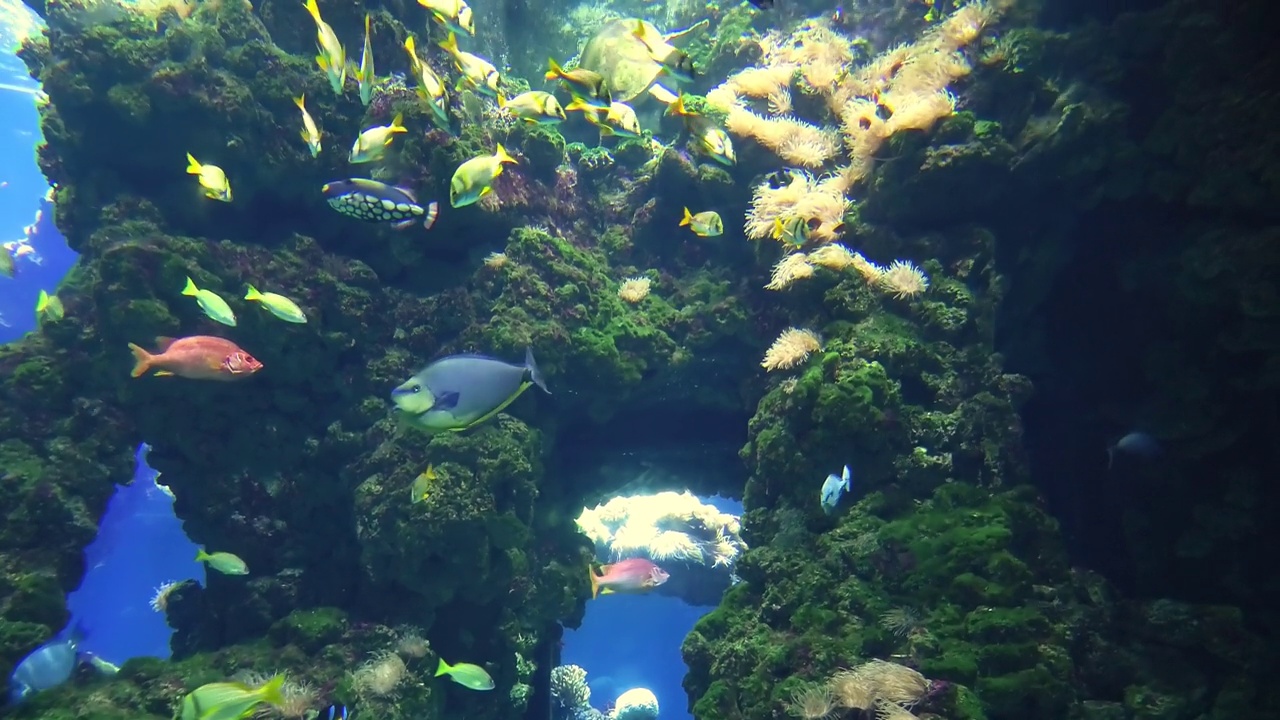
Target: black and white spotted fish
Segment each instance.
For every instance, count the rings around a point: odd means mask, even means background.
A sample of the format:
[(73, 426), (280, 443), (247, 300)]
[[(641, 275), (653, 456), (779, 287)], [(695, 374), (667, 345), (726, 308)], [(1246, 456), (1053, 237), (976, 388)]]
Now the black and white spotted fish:
[(421, 219), (425, 228), (430, 229), (438, 216), (438, 203), (434, 200), (424, 206), (418, 203), (412, 191), (369, 179), (351, 178), (324, 184), (322, 191), (329, 205), (343, 215), (368, 222), (389, 223), (398, 229), (407, 227)]

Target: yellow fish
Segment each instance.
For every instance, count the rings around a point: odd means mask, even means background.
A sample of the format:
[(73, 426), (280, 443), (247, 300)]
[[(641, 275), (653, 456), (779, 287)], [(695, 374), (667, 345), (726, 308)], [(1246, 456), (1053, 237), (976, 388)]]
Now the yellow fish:
[(191, 278), (187, 276), (185, 288), (181, 291), (183, 295), (195, 297), (199, 306), (209, 318), (222, 324), (234, 327), (237, 323), (234, 313), (228, 304), (218, 295), (212, 291), (198, 289)]
[(776, 240), (797, 247), (803, 246), (808, 240), (810, 231), (820, 225), (820, 221), (816, 219), (806, 219), (797, 215), (790, 215), (785, 218), (781, 217), (775, 218), (774, 228), (771, 236)]
[(411, 485), (411, 500), (414, 504), (425, 500), (429, 491), (438, 479), (438, 477), (433, 466), (429, 464), (425, 470), (419, 474)]
[(497, 98), (499, 107), (507, 110), (517, 117), (529, 123), (537, 123), (552, 124), (561, 122), (566, 119), (565, 109), (561, 107), (554, 95), (544, 91), (529, 91), (508, 99), (499, 93)]
[(450, 187), (450, 205), (455, 208), (473, 204), (485, 195), (492, 191), (492, 183), (501, 173), (503, 164), (518, 162), (507, 153), (502, 145), (498, 144), (494, 155), (476, 157), (462, 163), (452, 177)]
[(446, 40), (438, 44), (453, 58), (456, 67), (463, 76), (457, 89), (461, 89), (465, 85), (492, 97), (497, 97), (500, 77), (496, 68), (491, 62), (477, 55), (459, 50), (455, 33), (450, 32)]
[(625, 103), (616, 101), (612, 102), (607, 110), (602, 112), (582, 99), (574, 97), (567, 109), (582, 111), (586, 120), (596, 126), (600, 133), (601, 137), (616, 136), (628, 138), (636, 138), (641, 137), (642, 133), (636, 112), (631, 106)]
[(686, 206), (683, 210), (683, 218), (679, 224), (681, 226), (688, 226), (696, 234), (701, 237), (714, 237), (723, 234), (723, 225), (721, 217), (714, 211), (708, 211), (692, 214)]
[(317, 29), (317, 48), (319, 52), (316, 58), (317, 64), (321, 70), (325, 72), (336, 94), (341, 95), (343, 91), (348, 67), (345, 50), (331, 27), (322, 19), (316, 0), (306, 0), (304, 4), (314, 21)]
[(203, 549), (199, 549), (195, 558), (195, 562), (205, 562), (211, 568), (223, 574), (230, 575), (246, 575), (250, 572), (246, 563), (239, 557), (231, 553), (224, 552), (206, 553)]
[(432, 117), (437, 126), (447, 130), (449, 126), (448, 103), (445, 83), (431, 67), (419, 59), (416, 53), (415, 38), (411, 35), (406, 38), (404, 46), (409, 55), (411, 66), (417, 76), (417, 85), (416, 92), (420, 99), (427, 103), (432, 113)]
[(571, 71), (566, 71), (558, 64), (554, 58), (548, 58), (549, 70), (544, 74), (547, 81), (560, 80), (574, 97), (579, 99), (593, 108), (600, 110), (606, 110), (610, 107), (611, 99), (609, 87), (602, 76), (596, 72), (581, 68), (577, 68)]
[(445, 28), (455, 32), (462, 32), (475, 36), (475, 31), (472, 10), (464, 0), (418, 0), (418, 3), (430, 12), (434, 20)]
[(254, 688), (242, 683), (234, 682), (211, 683), (201, 686), (184, 697), (181, 709), (180, 720), (239, 720), (252, 714), (253, 709), (260, 704), (280, 705), (284, 700), (282, 690), (286, 678), (284, 674), (277, 674), (260, 687)]
[(363, 104), (367, 106), (371, 103), (375, 79), (375, 71), (371, 47), (370, 30), (370, 15), (366, 13), (365, 18), (365, 30), (363, 50), (360, 67), (354, 71), (358, 86), (359, 95)]
[(39, 293), (36, 305), (36, 313), (38, 318), (42, 318), (52, 322), (59, 322), (65, 315), (65, 310), (62, 301), (55, 295), (49, 296), (46, 291), (42, 289)]
[(305, 107), (305, 93), (304, 95), (293, 99), (300, 110), (302, 115), (303, 129), (301, 132), (301, 137), (307, 144), (312, 157), (316, 157), (321, 150), (321, 136), (317, 126), (314, 120)]
[(244, 299), (261, 303), (270, 313), (287, 322), (301, 324), (307, 322), (307, 318), (299, 306), (287, 297), (274, 293), (262, 293), (250, 284), (247, 288), (247, 292)]
[(406, 133), (407, 129), (403, 126), (403, 118), (401, 114), (397, 114), (389, 126), (377, 126), (367, 129), (361, 133), (353, 145), (349, 158), (350, 163), (362, 163), (380, 160), (396, 134)]
[(231, 202), (232, 198), (231, 186), (223, 170), (219, 166), (199, 163), (189, 152), (186, 157), (188, 161), (187, 173), (198, 176), (199, 183), (203, 189), (206, 197), (224, 202)]
[(683, 82), (690, 82), (696, 77), (692, 61), (686, 53), (667, 42), (663, 37), (650, 32), (643, 21), (638, 20), (632, 35), (645, 46), (651, 58), (662, 66), (663, 71), (674, 79)]

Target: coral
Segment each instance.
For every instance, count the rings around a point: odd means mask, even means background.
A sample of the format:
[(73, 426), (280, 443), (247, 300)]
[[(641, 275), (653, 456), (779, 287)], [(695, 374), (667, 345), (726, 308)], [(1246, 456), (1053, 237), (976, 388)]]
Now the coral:
[(813, 277), (814, 270), (805, 253), (801, 252), (795, 252), (787, 255), (777, 262), (772, 269), (769, 283), (764, 286), (768, 290), (783, 290), (797, 280)]
[(351, 679), (354, 690), (359, 696), (384, 697), (394, 694), (406, 678), (407, 670), (405, 663), (399, 656), (393, 653), (381, 653), (369, 659), (352, 673)]
[(892, 263), (879, 274), (876, 285), (897, 299), (907, 299), (919, 295), (928, 289), (929, 283), (927, 278), (921, 270), (908, 262), (899, 260)]
[(568, 711), (589, 706), (590, 696), (590, 690), (586, 682), (586, 670), (576, 665), (563, 665), (552, 668), (550, 679), (550, 688), (553, 701), (560, 710)]
[(659, 706), (656, 696), (649, 690), (645, 688), (634, 688), (624, 692), (617, 698), (608, 714), (608, 720), (656, 720), (659, 716)]
[(620, 286), (617, 294), (620, 298), (629, 303), (634, 304), (638, 303), (643, 300), (649, 295), (652, 283), (651, 279), (647, 277), (640, 276), (627, 279)]
[(789, 714), (802, 720), (825, 720), (835, 713), (837, 706), (837, 701), (831, 689), (826, 685), (820, 685), (801, 688), (794, 690), (786, 704), (786, 709)]

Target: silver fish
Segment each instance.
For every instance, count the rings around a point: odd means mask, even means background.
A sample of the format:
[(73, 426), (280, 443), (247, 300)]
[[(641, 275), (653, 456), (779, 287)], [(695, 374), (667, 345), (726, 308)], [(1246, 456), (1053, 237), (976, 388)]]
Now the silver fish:
[(481, 355), (453, 355), (439, 359), (393, 390), (391, 396), (404, 421), (412, 426), (429, 432), (460, 431), (482, 423), (504, 409), (533, 384), (550, 394), (535, 363), (531, 350), (527, 349), (524, 364), (513, 364)]

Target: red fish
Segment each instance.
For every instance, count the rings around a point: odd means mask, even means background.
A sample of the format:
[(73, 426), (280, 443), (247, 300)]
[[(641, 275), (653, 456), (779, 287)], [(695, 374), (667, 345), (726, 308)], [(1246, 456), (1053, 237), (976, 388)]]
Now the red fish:
[(601, 594), (628, 592), (635, 593), (644, 593), (666, 582), (669, 578), (669, 574), (646, 558), (631, 558), (603, 567), (601, 576), (589, 570), (593, 598)]
[(177, 376), (192, 379), (224, 381), (234, 381), (248, 377), (262, 368), (262, 364), (233, 342), (222, 338), (210, 336), (191, 336), (177, 339), (165, 337), (156, 338), (158, 349), (155, 355), (132, 343), (128, 344), (136, 362), (131, 375), (138, 378), (149, 370), (155, 370), (155, 376)]

